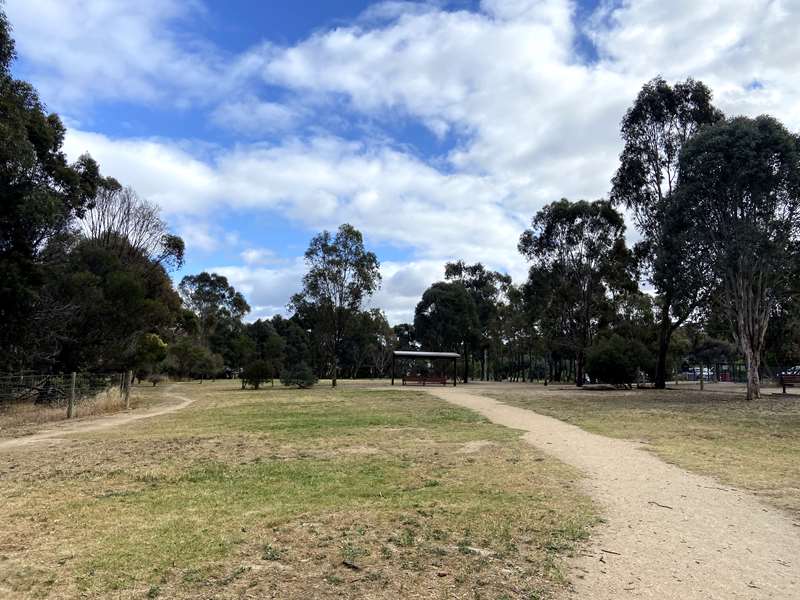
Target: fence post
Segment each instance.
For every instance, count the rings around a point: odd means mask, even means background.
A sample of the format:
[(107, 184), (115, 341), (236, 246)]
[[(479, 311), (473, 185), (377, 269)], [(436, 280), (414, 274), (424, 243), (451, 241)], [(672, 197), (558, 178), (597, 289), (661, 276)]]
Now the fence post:
[(130, 370), (124, 373), (124, 388), (125, 408), (130, 410), (130, 386), (132, 378), (132, 372)]
[(70, 393), (68, 403), (67, 418), (70, 419), (75, 417), (75, 403), (76, 381), (76, 372), (71, 372), (71, 380)]

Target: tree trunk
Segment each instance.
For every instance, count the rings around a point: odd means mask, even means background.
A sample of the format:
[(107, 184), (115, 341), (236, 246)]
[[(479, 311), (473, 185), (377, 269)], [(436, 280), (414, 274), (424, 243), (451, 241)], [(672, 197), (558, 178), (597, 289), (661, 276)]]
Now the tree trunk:
[(584, 359), (583, 352), (578, 352), (575, 363), (575, 379), (577, 387), (582, 387), (584, 384)]
[(659, 325), (659, 344), (655, 378), (655, 389), (665, 389), (666, 385), (666, 362), (669, 349), (671, 334), (671, 322), (669, 316), (669, 306), (666, 300), (662, 308), (660, 327)]
[(336, 349), (334, 346), (334, 350), (332, 364), (332, 387), (337, 387), (338, 363), (338, 359)]
[(464, 383), (466, 384), (468, 381), (468, 377), (469, 359), (468, 355), (469, 353), (469, 349), (468, 344), (464, 343), (464, 348), (465, 352), (464, 357)]
[(746, 398), (748, 402), (754, 399), (760, 399), (760, 378), (759, 374), (760, 358), (758, 354), (749, 346), (744, 350), (747, 372), (747, 389)]

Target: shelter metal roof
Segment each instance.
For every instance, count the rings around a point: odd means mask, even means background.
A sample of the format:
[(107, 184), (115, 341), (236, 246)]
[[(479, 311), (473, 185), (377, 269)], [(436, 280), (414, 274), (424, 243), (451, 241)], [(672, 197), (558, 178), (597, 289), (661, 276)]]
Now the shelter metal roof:
[(434, 352), (412, 351), (393, 351), (393, 356), (400, 358), (420, 358), (443, 359), (455, 359), (462, 358), (460, 354), (453, 352)]

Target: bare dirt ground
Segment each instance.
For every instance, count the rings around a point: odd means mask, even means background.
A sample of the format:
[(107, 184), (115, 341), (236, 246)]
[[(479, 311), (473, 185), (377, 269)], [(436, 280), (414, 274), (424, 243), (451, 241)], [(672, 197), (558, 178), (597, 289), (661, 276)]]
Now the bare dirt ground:
[(56, 425), (27, 436), (0, 440), (0, 451), (35, 444), (45, 443), (58, 444), (66, 435), (99, 431), (123, 425), (139, 420), (163, 415), (180, 410), (191, 404), (194, 400), (173, 393), (167, 390), (166, 395), (174, 401), (145, 409), (123, 412), (101, 417), (89, 417), (62, 422)]
[(575, 560), (572, 581), (576, 597), (597, 600), (653, 598), (667, 600), (800, 599), (800, 526), (785, 513), (761, 503), (756, 497), (669, 464), (642, 449), (640, 444), (596, 435), (564, 422), (482, 396), (480, 386), (469, 388), (425, 388), (429, 393), (457, 405), (474, 410), (495, 423), (525, 431), (524, 440), (586, 473), (588, 491), (604, 508), (605, 525), (597, 527), (584, 554)]

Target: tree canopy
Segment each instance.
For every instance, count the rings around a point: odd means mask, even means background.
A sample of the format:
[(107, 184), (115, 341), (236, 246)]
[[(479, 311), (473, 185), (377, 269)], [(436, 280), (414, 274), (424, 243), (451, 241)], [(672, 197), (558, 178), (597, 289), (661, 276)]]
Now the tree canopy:
[(754, 119), (743, 117), (728, 119), (702, 130), (686, 144), (681, 155), (680, 193), (692, 200), (698, 235), (708, 247), (712, 266), (722, 284), (726, 308), (737, 343), (744, 354), (748, 370), (748, 398), (758, 398), (760, 394), (759, 368), (771, 312), (779, 298), (795, 290), (800, 246), (800, 154), (797, 138), (772, 117), (761, 116)]
[[(687, 213), (675, 192), (680, 174), (680, 151), (690, 138), (704, 126), (717, 122), (723, 114), (713, 106), (711, 91), (701, 82), (689, 79), (671, 86), (660, 76), (643, 85), (634, 103), (623, 118), (621, 129), (624, 148), (620, 157), (620, 165), (612, 181), (611, 201), (629, 209), (643, 238), (638, 245), (637, 252), (649, 270), (650, 280), (657, 293), (657, 300), (660, 312), (658, 360), (655, 378), (656, 387), (663, 388), (665, 383), (666, 360), (672, 333), (692, 315), (708, 292), (711, 283), (704, 260), (706, 255), (699, 237), (690, 235), (692, 223), (687, 221)], [(684, 260), (676, 260), (676, 256), (682, 256)]]
[(559, 338), (576, 359), (576, 383), (582, 386), (584, 379), (585, 355), (595, 333), (597, 324), (605, 307), (608, 291), (635, 287), (635, 280), (631, 277), (634, 261), (625, 244), (624, 234), (625, 228), (623, 217), (605, 201), (588, 202), (584, 201), (573, 202), (563, 199), (544, 207), (533, 219), (531, 228), (522, 233), (519, 244), (519, 251), (533, 263), (529, 276), (529, 297), (534, 296), (542, 311), (543, 329), (548, 330), (550, 339)]
[(330, 363), (332, 384), (336, 386), (344, 339), (350, 330), (354, 319), (365, 299), (373, 295), (380, 285), (379, 261), (374, 253), (366, 250), (361, 233), (350, 224), (342, 224), (334, 235), (325, 230), (312, 239), (304, 255), (308, 270), (303, 279), (303, 290), (292, 298), (292, 307), (299, 312), (312, 313), (325, 354)]

